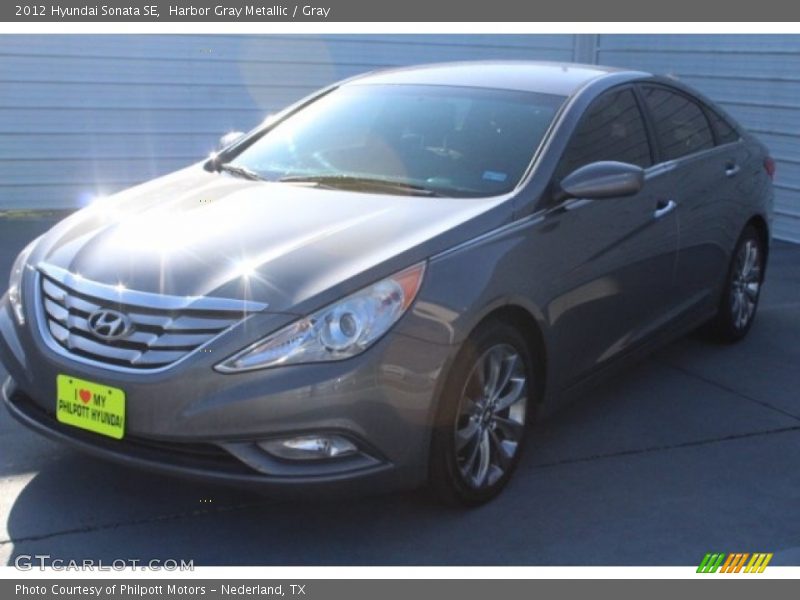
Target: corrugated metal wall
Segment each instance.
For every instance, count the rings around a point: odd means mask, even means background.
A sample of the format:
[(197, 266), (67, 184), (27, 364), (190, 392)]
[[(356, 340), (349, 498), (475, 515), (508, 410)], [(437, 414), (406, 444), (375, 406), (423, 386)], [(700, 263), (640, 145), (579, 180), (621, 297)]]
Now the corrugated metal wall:
[(220, 135), (233, 129), (247, 130), (259, 123), (266, 115), (335, 80), (382, 67), (436, 61), (499, 58), (572, 60), (573, 36), (485, 36), (469, 35), (435, 36), (412, 35), (400, 36), (122, 36), (4, 35), (0, 39), (0, 207), (75, 207), (95, 194), (110, 192), (197, 161), (213, 150)]
[(775, 236), (800, 242), (800, 35), (600, 35), (596, 37), (595, 58), (599, 64), (637, 68), (664, 74), (671, 74), (702, 91), (721, 105), (768, 145), (777, 163)]
[(800, 242), (800, 36), (544, 35), (512, 36), (483, 35), (321, 36), (24, 36), (0, 35), (0, 207), (56, 208), (76, 206), (97, 193), (107, 193), (188, 164), (208, 154), (223, 131), (251, 128), (267, 114), (334, 80), (381, 67), (434, 61), (497, 58), (588, 61), (674, 74), (716, 99), (767, 143), (778, 161), (776, 235)]

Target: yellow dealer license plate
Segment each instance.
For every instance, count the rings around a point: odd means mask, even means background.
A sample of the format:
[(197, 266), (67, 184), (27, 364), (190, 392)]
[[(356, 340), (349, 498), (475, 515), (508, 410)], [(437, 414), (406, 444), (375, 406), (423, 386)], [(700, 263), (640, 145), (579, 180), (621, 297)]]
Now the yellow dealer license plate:
[(56, 415), (59, 422), (91, 431), (103, 435), (117, 439), (123, 438), (125, 421), (125, 394), (123, 390), (61, 374), (57, 378), (57, 406)]

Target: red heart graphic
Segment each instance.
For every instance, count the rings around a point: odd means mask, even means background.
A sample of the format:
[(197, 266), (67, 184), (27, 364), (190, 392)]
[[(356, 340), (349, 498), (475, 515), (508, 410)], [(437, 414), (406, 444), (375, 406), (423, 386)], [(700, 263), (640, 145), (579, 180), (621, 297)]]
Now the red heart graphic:
[(82, 402), (86, 404), (87, 403), (91, 400), (92, 395), (90, 391), (88, 390), (83, 389), (79, 390), (79, 395)]

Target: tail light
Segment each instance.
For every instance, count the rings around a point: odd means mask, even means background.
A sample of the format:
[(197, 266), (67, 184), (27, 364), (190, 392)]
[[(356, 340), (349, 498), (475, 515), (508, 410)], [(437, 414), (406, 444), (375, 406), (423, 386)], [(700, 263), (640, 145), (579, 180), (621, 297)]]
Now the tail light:
[(768, 155), (764, 160), (764, 168), (771, 180), (774, 180), (775, 175), (776, 171), (776, 164), (773, 158)]

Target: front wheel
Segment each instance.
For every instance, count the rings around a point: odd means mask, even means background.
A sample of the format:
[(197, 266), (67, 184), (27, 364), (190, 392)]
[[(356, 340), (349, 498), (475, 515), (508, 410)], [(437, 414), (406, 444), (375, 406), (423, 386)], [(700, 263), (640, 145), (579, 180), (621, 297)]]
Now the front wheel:
[(740, 340), (746, 335), (753, 323), (756, 313), (764, 276), (766, 252), (765, 246), (759, 233), (753, 226), (749, 225), (742, 232), (732, 256), (728, 274), (717, 314), (709, 324), (710, 334), (720, 341), (731, 343)]
[(479, 505), (495, 497), (507, 483), (518, 462), (526, 435), (526, 423), (531, 397), (534, 392), (535, 363), (526, 340), (516, 328), (502, 321), (492, 320), (483, 324), (470, 336), (453, 364), (442, 395), (431, 447), (430, 482), (437, 495), (448, 504)]

